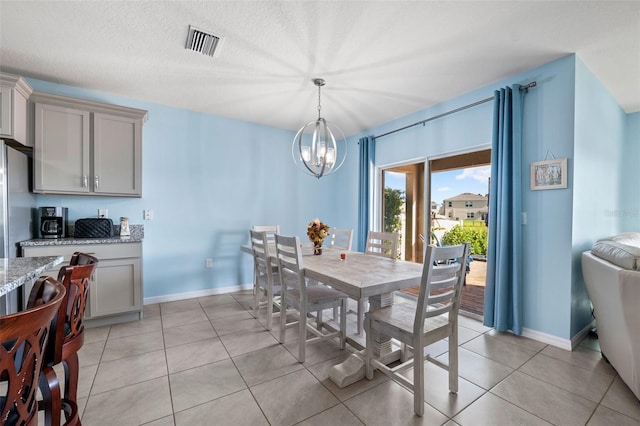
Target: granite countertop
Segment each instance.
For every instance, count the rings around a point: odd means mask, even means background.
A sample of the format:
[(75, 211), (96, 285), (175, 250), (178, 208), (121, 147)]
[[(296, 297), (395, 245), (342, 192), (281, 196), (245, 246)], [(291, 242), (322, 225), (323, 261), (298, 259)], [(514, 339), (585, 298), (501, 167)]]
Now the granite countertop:
[(71, 237), (67, 238), (47, 239), (34, 239), (20, 242), (19, 245), (22, 247), (55, 246), (66, 245), (77, 245), (100, 244), (134, 243), (142, 241), (142, 238), (133, 236), (129, 237), (125, 237), (115, 236), (116, 237), (104, 238), (77, 238)]
[[(144, 235), (144, 229), (143, 225), (131, 225), (130, 230), (132, 236), (126, 237), (119, 237), (120, 227), (118, 226), (114, 226), (114, 237), (102, 238), (76, 238), (72, 237), (49, 239), (34, 239), (23, 241), (18, 243), (20, 247), (56, 246), (65, 245), (107, 244), (128, 243), (133, 243), (142, 242)], [(71, 235), (74, 229), (71, 224), (68, 228)]]
[(9, 259), (5, 258), (0, 259), (0, 297), (24, 284), (26, 282), (35, 279), (44, 271), (62, 263), (64, 257), (60, 256), (48, 256), (44, 257), (13, 258)]

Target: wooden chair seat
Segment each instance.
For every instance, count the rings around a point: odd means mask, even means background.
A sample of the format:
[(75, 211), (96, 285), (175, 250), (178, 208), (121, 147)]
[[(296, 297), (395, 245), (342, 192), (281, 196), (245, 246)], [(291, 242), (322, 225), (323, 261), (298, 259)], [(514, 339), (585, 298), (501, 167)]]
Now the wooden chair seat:
[[(366, 377), (371, 380), (375, 369), (414, 392), (414, 411), (419, 416), (424, 415), (424, 365), (425, 359), (447, 370), (449, 374), (449, 389), (451, 393), (458, 393), (458, 316), (462, 287), (464, 280), (470, 245), (466, 243), (458, 246), (444, 247), (428, 246), (424, 262), (419, 295), (414, 308), (400, 304), (382, 308), (366, 313), (365, 326), (367, 343), (365, 353)], [(379, 354), (374, 354), (374, 337), (382, 334), (398, 340), (403, 344), (401, 364), (390, 367), (386, 365), (376, 358)], [(444, 339), (448, 339), (448, 364), (424, 354), (425, 347)], [(407, 346), (413, 347), (413, 359), (405, 360)], [(413, 381), (400, 373), (413, 367)]]
[[(307, 306), (309, 307), (308, 311), (313, 312), (317, 311), (319, 309), (323, 310), (332, 307), (336, 304), (336, 300), (342, 298), (348, 298), (346, 294), (323, 285), (314, 285), (312, 286), (307, 286), (306, 290)], [(287, 291), (284, 299), (291, 304), (297, 304), (301, 297), (299, 290), (296, 289)]]
[(37, 424), (38, 403), (36, 399), (39, 378), (48, 341), (53, 338), (52, 330), (55, 316), (63, 302), (66, 293), (64, 287), (54, 279), (50, 277), (41, 277), (35, 283), (31, 293), (34, 297), (34, 306), (18, 313), (0, 316), (0, 387), (0, 425), (33, 425)]
[[(368, 314), (369, 320), (377, 324), (373, 327), (387, 334), (393, 334), (394, 338), (412, 347), (414, 335), (414, 323), (416, 315), (416, 310), (414, 306), (405, 303), (401, 303), (378, 309)], [(451, 325), (446, 315), (440, 315), (425, 320), (424, 331), (424, 338), (429, 340), (433, 336), (443, 331), (449, 333)]]

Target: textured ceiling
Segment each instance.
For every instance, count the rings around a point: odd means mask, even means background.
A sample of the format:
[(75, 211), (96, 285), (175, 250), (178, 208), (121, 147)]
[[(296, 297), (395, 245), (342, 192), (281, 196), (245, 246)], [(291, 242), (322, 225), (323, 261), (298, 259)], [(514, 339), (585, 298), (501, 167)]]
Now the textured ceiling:
[[(349, 136), (575, 52), (627, 112), (640, 111), (640, 1), (410, 1), (71, 1), (0, 1), (0, 68), (4, 71), (63, 84), (117, 94), (137, 99), (294, 130), (316, 117), (317, 92), (310, 79), (322, 76), (328, 83), (322, 91), (323, 117), (339, 125)], [(184, 49), (189, 24), (225, 36), (219, 55), (213, 58)]]

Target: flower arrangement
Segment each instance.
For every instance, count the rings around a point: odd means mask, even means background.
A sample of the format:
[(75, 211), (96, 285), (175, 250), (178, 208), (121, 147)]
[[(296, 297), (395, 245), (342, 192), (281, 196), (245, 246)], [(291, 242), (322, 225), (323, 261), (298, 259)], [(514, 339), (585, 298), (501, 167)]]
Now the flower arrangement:
[(329, 235), (329, 231), (330, 227), (322, 222), (317, 218), (308, 224), (307, 229), (307, 235), (310, 241), (314, 243), (317, 246), (321, 246), (324, 239)]

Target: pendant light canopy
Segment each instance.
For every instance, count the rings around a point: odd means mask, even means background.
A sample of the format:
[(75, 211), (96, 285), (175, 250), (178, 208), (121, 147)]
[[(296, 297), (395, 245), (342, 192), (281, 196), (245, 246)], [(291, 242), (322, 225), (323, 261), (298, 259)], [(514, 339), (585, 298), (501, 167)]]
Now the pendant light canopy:
[(338, 170), (344, 162), (346, 155), (346, 141), (343, 132), (336, 126), (321, 117), (321, 87), (325, 85), (325, 79), (317, 78), (312, 80), (318, 88), (318, 116), (317, 120), (309, 122), (298, 131), (292, 143), (292, 154), (294, 162), (307, 173), (317, 178), (328, 175)]

